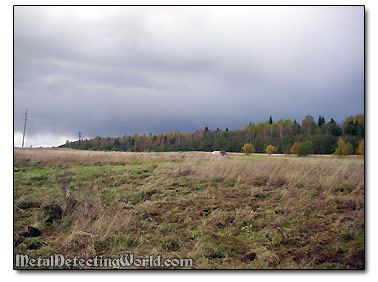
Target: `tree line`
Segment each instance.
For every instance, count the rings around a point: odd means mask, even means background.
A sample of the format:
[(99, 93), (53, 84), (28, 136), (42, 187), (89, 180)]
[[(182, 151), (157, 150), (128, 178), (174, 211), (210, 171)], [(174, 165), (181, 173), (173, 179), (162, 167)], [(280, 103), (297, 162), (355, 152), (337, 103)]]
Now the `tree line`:
[[(210, 130), (207, 126), (194, 132), (181, 132), (161, 133), (156, 135), (136, 133), (132, 135), (125, 135), (121, 137), (102, 137), (98, 136), (94, 138), (69, 142), (58, 147), (77, 149), (99, 151), (158, 152), (181, 151), (209, 151), (220, 150), (230, 152), (242, 152), (245, 144), (251, 144), (256, 153), (265, 153), (270, 144), (273, 148), (269, 147), (269, 151), (288, 154), (305, 150), (305, 154), (343, 154), (343, 150), (349, 154), (357, 153), (365, 134), (364, 114), (350, 115), (342, 124), (336, 123), (333, 118), (327, 122), (323, 116), (319, 116), (317, 121), (309, 114), (301, 122), (280, 119), (274, 123), (272, 116), (265, 122), (244, 124), (238, 130), (220, 129)], [(343, 147), (347, 146), (347, 150)]]

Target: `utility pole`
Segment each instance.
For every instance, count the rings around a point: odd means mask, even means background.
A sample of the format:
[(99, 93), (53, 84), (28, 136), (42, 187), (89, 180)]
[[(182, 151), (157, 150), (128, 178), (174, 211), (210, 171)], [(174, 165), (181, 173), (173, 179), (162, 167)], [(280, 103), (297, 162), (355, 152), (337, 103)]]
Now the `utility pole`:
[(80, 148), (81, 134), (80, 130), (78, 133), (79, 137), (79, 148)]
[(22, 144), (22, 148), (24, 148), (24, 140), (26, 131), (26, 127), (27, 115), (27, 109), (26, 109), (24, 121), (24, 126), (23, 137)]

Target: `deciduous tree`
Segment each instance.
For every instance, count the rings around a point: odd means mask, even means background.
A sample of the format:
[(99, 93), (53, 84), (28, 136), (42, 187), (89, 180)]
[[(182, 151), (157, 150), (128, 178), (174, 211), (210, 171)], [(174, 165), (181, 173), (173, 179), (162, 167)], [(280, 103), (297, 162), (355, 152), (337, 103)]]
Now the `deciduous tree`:
[(343, 148), (345, 146), (345, 142), (342, 137), (339, 137), (337, 144), (339, 148)]
[(345, 155), (352, 155), (353, 153), (353, 148), (352, 144), (348, 142), (343, 148), (342, 146), (342, 154)]
[(364, 155), (364, 139), (362, 139), (359, 141), (358, 150), (357, 148), (357, 153), (360, 155)]
[(247, 155), (254, 153), (256, 151), (254, 145), (249, 143), (246, 143), (242, 148), (243, 152)]
[(313, 154), (313, 145), (312, 141), (308, 140), (305, 140), (302, 144), (300, 151), (300, 156), (308, 156), (309, 154)]
[(265, 151), (266, 153), (271, 154), (275, 152), (276, 152), (276, 148), (272, 145), (270, 144), (266, 147)]
[(290, 153), (299, 155), (300, 153), (300, 152), (302, 145), (300, 142), (295, 142), (291, 148), (290, 151)]

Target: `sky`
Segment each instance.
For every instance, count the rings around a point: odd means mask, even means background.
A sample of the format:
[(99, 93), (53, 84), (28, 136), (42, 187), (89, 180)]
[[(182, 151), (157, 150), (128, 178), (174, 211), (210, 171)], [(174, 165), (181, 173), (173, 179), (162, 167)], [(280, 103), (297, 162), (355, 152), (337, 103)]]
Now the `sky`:
[(135, 133), (190, 132), (207, 126), (211, 129), (219, 128), (240, 129), (242, 124), (265, 122), (271, 115), (274, 122), (281, 118), (301, 121), (308, 113), (316, 119), (321, 114), (327, 121), (333, 118), (339, 123), (349, 116), (364, 112), (364, 7), (132, 7), (27, 7), (15, 6), (14, 11), (14, 146), (21, 146), (24, 112), (28, 109), (25, 146), (55, 146), (78, 139), (78, 132), (82, 131), (82, 137), (109, 136), (116, 137)]

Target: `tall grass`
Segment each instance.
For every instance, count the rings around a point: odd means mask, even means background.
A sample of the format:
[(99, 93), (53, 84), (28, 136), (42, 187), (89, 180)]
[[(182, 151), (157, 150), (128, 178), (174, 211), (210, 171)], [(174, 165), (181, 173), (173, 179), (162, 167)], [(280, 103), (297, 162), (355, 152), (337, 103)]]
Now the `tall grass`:
[[(15, 248), (17, 252), (27, 253), (33, 256), (60, 253), (70, 256), (92, 257), (96, 255), (116, 255), (123, 252), (131, 252), (138, 256), (161, 253), (165, 257), (192, 257), (197, 268), (364, 268), (364, 159), (312, 158), (282, 157), (247, 158), (233, 157), (213, 157), (206, 153), (197, 152), (183, 153), (135, 153), (79, 151), (63, 149), (14, 149), (15, 187), (20, 192), (15, 200)], [(38, 239), (44, 246), (36, 251), (28, 248), (32, 241), (20, 235), (29, 224), (41, 229), (43, 235)], [(47, 220), (55, 211), (61, 211), (61, 216), (54, 219), (51, 225)]]
[(187, 159), (204, 159), (209, 158), (209, 154), (200, 152), (174, 153), (176, 152), (156, 153), (143, 153), (121, 152), (88, 151), (75, 150), (69, 149), (28, 149), (14, 148), (14, 164), (19, 165), (28, 166), (38, 164), (54, 167), (66, 167), (80, 165), (95, 165), (118, 164), (137, 164), (149, 162), (181, 162)]

